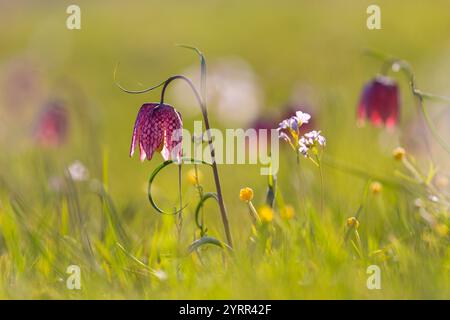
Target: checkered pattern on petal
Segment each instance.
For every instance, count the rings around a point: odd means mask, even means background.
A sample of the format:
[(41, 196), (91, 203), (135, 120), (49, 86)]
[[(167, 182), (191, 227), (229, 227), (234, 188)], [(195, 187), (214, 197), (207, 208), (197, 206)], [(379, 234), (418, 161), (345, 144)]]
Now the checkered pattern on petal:
[(149, 117), (151, 110), (159, 104), (153, 103), (148, 103), (141, 106), (139, 111), (134, 126), (132, 138), (130, 150), (130, 157), (133, 156), (137, 142), (139, 144), (141, 161), (142, 159), (143, 161), (146, 157), (141, 137), (142, 135), (142, 128), (145, 123), (149, 121)]
[[(140, 151), (140, 158), (142, 162), (146, 157), (149, 161), (151, 159), (155, 151), (159, 151), (162, 147), (162, 155), (165, 160), (172, 158), (171, 153), (177, 144), (181, 142), (181, 137), (177, 137), (177, 139), (172, 139), (175, 130), (182, 129), (182, 123), (180, 114), (171, 106), (165, 104), (161, 105), (157, 103), (149, 103), (142, 106), (138, 114), (135, 124), (130, 151), (130, 156), (133, 155), (136, 143), (139, 143)], [(175, 156), (177, 158), (181, 157), (181, 147)]]

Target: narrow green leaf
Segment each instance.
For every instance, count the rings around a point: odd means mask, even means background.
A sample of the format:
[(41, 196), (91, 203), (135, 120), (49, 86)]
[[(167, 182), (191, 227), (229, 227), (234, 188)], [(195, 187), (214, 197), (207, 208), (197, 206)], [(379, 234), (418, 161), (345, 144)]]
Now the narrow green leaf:
[(223, 248), (221, 249), (226, 248), (231, 249), (229, 246), (219, 240), (216, 239), (212, 237), (206, 236), (205, 236), (193, 242), (188, 248), (188, 252), (191, 253), (195, 251), (202, 246), (207, 244), (211, 244)]

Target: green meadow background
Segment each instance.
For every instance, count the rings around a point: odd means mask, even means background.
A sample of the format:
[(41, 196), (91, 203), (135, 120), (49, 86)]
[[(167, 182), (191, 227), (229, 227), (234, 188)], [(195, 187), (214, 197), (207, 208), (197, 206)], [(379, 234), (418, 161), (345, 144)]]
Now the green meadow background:
[[(420, 123), (407, 80), (400, 74), (390, 73), (399, 82), (402, 104), (400, 125), (393, 133), (382, 128), (356, 127), (355, 110), (363, 85), (379, 71), (380, 62), (362, 54), (368, 48), (403, 58), (413, 65), (419, 89), (449, 96), (450, 44), (450, 3), (446, 1), (380, 1), (382, 30), (368, 30), (366, 8), (374, 1), (298, 1), (170, 0), (166, 1), (76, 1), (81, 9), (81, 30), (68, 30), (65, 25), (70, 1), (0, 1), (0, 86), (8, 88), (7, 66), (14, 61), (31, 61), (39, 71), (39, 94), (22, 108), (0, 106), (0, 299), (118, 299), (246, 299), (449, 299), (450, 268), (448, 184), (442, 187), (448, 205), (428, 204), (428, 196), (419, 183), (403, 179), (396, 172), (412, 176), (407, 169), (392, 158), (392, 149), (400, 145), (417, 161), (416, 166), (428, 174), (431, 157), (443, 182), (449, 175), (448, 155), (432, 139), (430, 152), (420, 144), (427, 131)], [(222, 59), (242, 59), (252, 71), (262, 96), (252, 118), (269, 117), (275, 129), (287, 103), (312, 113), (315, 127), (328, 138), (324, 154), (324, 207), (321, 213), (320, 170), (304, 158), (297, 167), (294, 152), (281, 142), (278, 192), (296, 213), (291, 220), (281, 219), (279, 208), (275, 208), (274, 219), (254, 236), (247, 205), (239, 199), (239, 189), (250, 186), (254, 191), (253, 203), (258, 209), (266, 201), (267, 177), (259, 175), (259, 165), (218, 165), (234, 241), (234, 253), (208, 244), (190, 255), (185, 251), (195, 237), (194, 210), (199, 197), (185, 175), (192, 166), (183, 167), (183, 201), (190, 204), (184, 211), (183, 229), (179, 240), (173, 216), (160, 216), (147, 202), (148, 175), (163, 161), (159, 154), (144, 163), (128, 155), (133, 125), (138, 109), (144, 102), (159, 101), (159, 91), (133, 96), (120, 91), (113, 82), (113, 70), (119, 61), (118, 79), (126, 88), (144, 88), (187, 70), (198, 70), (198, 59), (192, 52), (173, 46), (182, 43), (200, 47), (210, 67)], [(70, 113), (69, 140), (55, 150), (40, 148), (30, 138), (35, 117), (50, 99), (62, 99)], [(168, 211), (178, 204), (178, 172), (173, 165), (157, 176), (152, 193), (160, 206)], [(169, 89), (167, 101), (182, 113), (185, 127), (190, 130), (200, 117), (192, 98), (177, 97), (177, 90)], [(204, 211), (209, 236), (225, 241), (219, 210), (214, 202), (207, 202)], [(448, 141), (448, 111), (445, 104), (426, 103), (442, 137)], [(360, 252), (346, 240), (346, 218), (354, 216), (361, 205), (359, 218)], [(251, 121), (243, 118), (235, 123), (224, 121), (211, 102), (208, 106), (213, 128), (251, 127)], [(66, 178), (66, 168), (77, 159), (89, 170), (89, 180), (78, 182)], [(367, 290), (367, 266), (379, 264), (382, 274), (381, 290)], [(68, 265), (81, 267), (81, 290), (68, 290), (66, 284)], [(209, 167), (200, 167), (204, 191), (215, 191)], [(417, 203), (418, 197), (427, 204), (426, 211), (442, 228), (437, 231)], [(64, 187), (56, 191), (48, 185), (52, 178), (61, 177)], [(384, 186), (379, 194), (373, 194), (367, 186), (377, 180)], [(229, 112), (245, 112), (245, 103)]]

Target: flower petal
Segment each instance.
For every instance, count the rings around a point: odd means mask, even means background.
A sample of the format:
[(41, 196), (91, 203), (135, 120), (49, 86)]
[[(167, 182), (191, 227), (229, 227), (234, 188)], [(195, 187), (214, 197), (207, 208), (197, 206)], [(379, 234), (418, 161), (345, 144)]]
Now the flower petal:
[(137, 117), (134, 128), (130, 151), (130, 157), (134, 152), (137, 142), (139, 145), (141, 162), (145, 159), (151, 160), (155, 151), (161, 151), (162, 155), (165, 160), (172, 158), (180, 159), (182, 154), (181, 148), (176, 150), (177, 154), (172, 156), (171, 154), (181, 141), (182, 137), (181, 132), (176, 130), (182, 129), (182, 122), (180, 114), (170, 105), (154, 103), (147, 103), (142, 106)]
[(174, 110), (171, 106), (165, 106), (161, 111), (161, 121), (164, 133), (164, 145), (163, 149), (161, 153), (164, 159), (166, 160), (170, 159), (175, 160), (180, 160), (182, 153), (181, 147), (177, 150), (177, 154), (172, 154), (172, 152), (182, 140), (181, 131), (182, 127), (182, 122), (180, 114)]
[(394, 127), (398, 122), (400, 103), (398, 91), (398, 87), (395, 81), (385, 76), (378, 76), (367, 84), (364, 87), (357, 110), (357, 118), (359, 124), (363, 123), (366, 118), (374, 125), (377, 126), (385, 125), (387, 127)]
[[(130, 149), (130, 157), (133, 156), (135, 150), (136, 144), (140, 139), (140, 130), (142, 123), (143, 119), (148, 116), (149, 111), (156, 107), (159, 104), (153, 103), (147, 103), (142, 105), (139, 111), (136, 119), (135, 122)], [(142, 155), (143, 149), (142, 145), (139, 141), (140, 152), (141, 158), (142, 160)]]

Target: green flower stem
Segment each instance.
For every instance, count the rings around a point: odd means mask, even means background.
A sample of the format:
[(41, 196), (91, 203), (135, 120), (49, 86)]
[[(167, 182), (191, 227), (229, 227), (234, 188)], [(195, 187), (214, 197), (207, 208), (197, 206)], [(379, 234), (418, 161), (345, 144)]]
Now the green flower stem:
[(320, 202), (321, 200), (320, 208), (320, 212), (323, 216), (324, 206), (324, 186), (323, 171), (321, 163), (320, 158), (317, 154), (316, 156), (316, 160), (319, 168), (320, 180), (320, 186), (321, 184), (320, 191), (321, 195), (320, 196)]
[(252, 202), (250, 201), (247, 202), (250, 214), (251, 217), (254, 224), (256, 225), (260, 225), (261, 223), (261, 221), (259, 216)]
[(181, 79), (187, 82), (194, 94), (201, 109), (202, 113), (208, 140), (208, 145), (209, 145), (212, 163), (213, 174), (217, 193), (219, 206), (227, 240), (228, 244), (231, 248), (233, 247), (227, 212), (225, 206), (222, 193), (220, 181), (217, 164), (215, 158), (215, 152), (213, 144), (209, 121), (206, 105), (204, 101), (200, 96), (197, 90), (190, 79), (184, 76), (180, 75), (176, 75), (171, 77), (164, 83), (161, 95), (161, 103), (163, 103), (166, 89), (171, 82), (177, 79)]
[(163, 104), (166, 90), (170, 83), (177, 79), (184, 80), (189, 86), (194, 94), (201, 109), (208, 140), (212, 162), (212, 168), (218, 199), (219, 206), (227, 240), (229, 246), (232, 247), (232, 238), (229, 224), (228, 217), (223, 198), (220, 181), (217, 164), (215, 160), (215, 152), (213, 144), (206, 104), (206, 63), (203, 55), (197, 48), (183, 45), (181, 46), (193, 50), (201, 57), (201, 89), (202, 97), (190, 79), (182, 75), (176, 75), (169, 78), (161, 83), (143, 90), (128, 90), (121, 86), (116, 80), (117, 65), (114, 71), (114, 80), (117, 86), (122, 90), (128, 93), (135, 94), (139, 94), (151, 91), (162, 86), (161, 97), (161, 104)]

